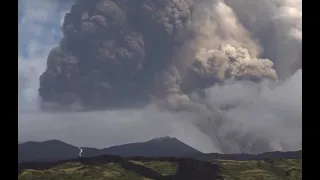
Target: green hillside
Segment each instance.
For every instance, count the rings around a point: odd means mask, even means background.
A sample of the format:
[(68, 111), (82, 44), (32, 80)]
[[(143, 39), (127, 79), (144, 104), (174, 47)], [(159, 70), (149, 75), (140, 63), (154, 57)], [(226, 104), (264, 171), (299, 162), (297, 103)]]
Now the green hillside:
[(213, 162), (221, 165), (221, 173), (225, 180), (231, 180), (301, 180), (301, 160), (283, 159), (285, 160), (275, 160), (253, 161), (234, 161), (226, 160)]
[[(156, 178), (150, 178), (150, 173), (145, 173), (140, 169), (139, 174), (134, 167), (131, 171), (127, 166), (125, 168), (122, 162), (118, 163), (104, 163), (100, 165), (88, 165), (78, 162), (69, 162), (67, 163), (59, 164), (49, 169), (43, 170), (23, 170), (18, 176), (18, 180), (137, 180), (158, 179)], [(218, 165), (218, 170), (214, 170), (221, 177), (216, 179), (235, 180), (301, 180), (301, 160), (283, 159), (285, 160), (272, 160), (250, 161), (217, 160), (210, 163)], [(153, 171), (160, 174), (160, 179), (184, 179), (177, 176), (175, 176), (179, 170), (182, 171), (179, 167), (179, 162), (171, 161), (136, 161), (127, 161), (127, 163), (134, 164)], [(203, 165), (196, 165), (201, 169)], [(193, 173), (197, 173), (196, 168), (191, 169), (195, 169)], [(179, 173), (184, 174), (184, 171)], [(198, 180), (204, 180), (203, 178)]]
[(19, 175), (18, 179), (21, 180), (105, 180), (103, 179), (110, 180), (145, 180), (148, 179), (142, 176), (138, 174), (131, 171), (126, 170), (116, 163), (108, 163), (101, 165), (97, 166), (93, 165), (85, 165), (80, 163), (74, 162), (76, 163), (67, 163), (56, 166), (50, 169), (40, 171), (32, 170), (25, 170)]

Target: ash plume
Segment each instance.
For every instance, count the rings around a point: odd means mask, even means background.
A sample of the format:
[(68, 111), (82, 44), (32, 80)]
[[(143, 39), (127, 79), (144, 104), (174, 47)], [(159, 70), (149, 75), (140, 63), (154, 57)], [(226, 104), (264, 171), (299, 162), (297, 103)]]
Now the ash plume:
[[(301, 68), (302, 56), (301, 47), (302, 37), (301, 0), (255, 1), (241, 0), (139, 0), (135, 1), (123, 0), (77, 0), (65, 17), (61, 28), (63, 33), (60, 43), (48, 53), (46, 68), (39, 79), (39, 95), (43, 104), (57, 104), (64, 107), (76, 102), (86, 109), (97, 110), (119, 109), (125, 112), (127, 108), (137, 108), (143, 112), (149, 111), (152, 105), (153, 115), (141, 118), (160, 119), (154, 117), (164, 113), (173, 117), (168, 118), (181, 124), (185, 123), (194, 126), (210, 139), (207, 143), (211, 144), (215, 151), (226, 153), (256, 153), (277, 150), (289, 150), (301, 148), (301, 80), (302, 72)], [(298, 88), (294, 94), (286, 94), (285, 90), (292, 90), (288, 87)], [(29, 86), (19, 82), (19, 88), (24, 88)], [(295, 97), (291, 103), (289, 95)], [(292, 124), (291, 128), (282, 124)], [(282, 96), (286, 98), (278, 101)]]
[(257, 0), (259, 1), (247, 0), (238, 1), (230, 0), (225, 0), (226, 4), (233, 8), (234, 11), (240, 21), (255, 37), (258, 37), (264, 49), (263, 55), (271, 59), (275, 64), (275, 68), (280, 79), (285, 79), (289, 77), (298, 70), (302, 68), (302, 0), (277, 0), (273, 1)]
[[(128, 103), (123, 100), (135, 102), (141, 99), (147, 99), (150, 94), (157, 97), (165, 97), (173, 93), (188, 93), (197, 88), (209, 87), (228, 78), (251, 79), (259, 80), (266, 78), (277, 79), (277, 75), (272, 68), (273, 64), (269, 59), (258, 59), (259, 51), (259, 46), (250, 38), (249, 34), (236, 19), (231, 8), (219, 1), (200, 1), (192, 5), (182, 0), (160, 1), (152, 1), (144, 0), (133, 3), (129, 1), (121, 1), (101, 0), (99, 1), (78, 1), (71, 9), (70, 13), (66, 14), (62, 29), (64, 36), (59, 45), (50, 52), (47, 62), (47, 69), (40, 78), (40, 95), (44, 101), (58, 101), (65, 92), (65, 83), (70, 84), (64, 75), (66, 66), (72, 66), (74, 75), (74, 90), (84, 106), (96, 106), (105, 107)], [(183, 55), (185, 51), (195, 52), (189, 55)], [(202, 80), (205, 81), (197, 86), (193, 84)]]

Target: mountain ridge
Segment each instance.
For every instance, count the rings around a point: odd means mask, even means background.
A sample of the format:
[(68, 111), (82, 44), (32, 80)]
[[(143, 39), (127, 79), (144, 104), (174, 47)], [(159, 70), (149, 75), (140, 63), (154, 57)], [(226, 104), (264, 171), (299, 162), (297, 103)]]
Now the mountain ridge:
[[(176, 138), (166, 137), (160, 137), (143, 142), (129, 143), (100, 149), (87, 147), (80, 147), (83, 150), (81, 158), (102, 156), (103, 155), (109, 155), (120, 156), (125, 158), (132, 157), (146, 158), (151, 157), (186, 157), (201, 160), (225, 159), (228, 160), (247, 160), (270, 159), (279, 159), (283, 158), (292, 159), (301, 159), (302, 155), (302, 150), (298, 151), (280, 152), (268, 152), (257, 154), (229, 154), (207, 153), (203, 153), (180, 141)], [(49, 141), (37, 142), (28, 141), (24, 143), (18, 144), (18, 163), (27, 162), (51, 162), (55, 161), (79, 158), (79, 147), (74, 146), (59, 140), (47, 140)]]
[[(82, 153), (82, 157), (91, 157), (103, 155), (105, 154), (114, 155), (125, 157), (134, 156), (145, 156), (149, 157), (160, 156), (183, 156), (186, 154), (197, 154), (201, 152), (182, 142), (175, 138), (169, 138), (159, 139), (152, 139), (145, 142), (128, 143), (126, 144), (113, 146), (106, 148), (101, 149), (88, 147), (80, 147), (83, 151)], [(18, 162), (37, 161), (42, 161), (60, 160), (77, 158), (79, 153), (79, 147), (68, 144), (62, 141), (58, 140), (50, 140), (46, 141), (40, 142), (35, 142), (29, 141), (24, 143), (18, 144)], [(64, 147), (66, 152), (62, 152)], [(58, 157), (60, 153), (61, 157)]]

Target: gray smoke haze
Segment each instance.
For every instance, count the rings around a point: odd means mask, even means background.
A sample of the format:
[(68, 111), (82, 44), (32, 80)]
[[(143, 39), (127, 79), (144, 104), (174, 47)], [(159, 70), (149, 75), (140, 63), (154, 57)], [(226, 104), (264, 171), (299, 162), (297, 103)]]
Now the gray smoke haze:
[(23, 114), (19, 116), (19, 140), (24, 141), (32, 140), (41, 141), (51, 139), (59, 139), (78, 146), (85, 146), (101, 148), (119, 144), (150, 140), (152, 138), (167, 136), (176, 137), (190, 145), (206, 152), (217, 151), (210, 142), (210, 138), (197, 130), (192, 124), (184, 123), (182, 119), (191, 121), (193, 117), (188, 117), (189, 114), (173, 114), (164, 112), (160, 112), (156, 106), (151, 105), (143, 109), (131, 110), (122, 110), (73, 113), (65, 113), (61, 114), (57, 113), (35, 113)]
[(223, 142), (224, 151), (231, 153), (242, 152), (248, 152), (252, 153), (275, 150), (280, 151), (301, 149), (302, 135), (302, 75), (302, 71), (299, 71), (282, 84), (270, 89), (267, 84), (263, 84), (259, 87), (249, 82), (232, 82), (220, 87), (215, 87), (207, 89), (208, 99), (206, 100), (209, 105), (213, 107), (219, 107), (229, 105), (236, 106), (222, 113), (223, 118), (223, 122), (219, 127), (216, 132)]
[[(145, 140), (156, 137), (169, 135), (174, 136), (202, 151), (207, 152), (233, 153), (244, 152), (254, 153), (277, 150), (283, 151), (301, 149), (302, 135), (302, 81), (301, 58), (302, 28), (301, 1), (233, 0), (222, 1), (218, 0), (176, 1), (172, 0), (174, 6), (178, 4), (180, 12), (179, 17), (190, 16), (190, 21), (182, 25), (193, 33), (193, 37), (186, 40), (174, 57), (171, 66), (165, 71), (157, 84), (168, 93), (164, 102), (157, 97), (144, 108), (126, 109), (72, 113), (44, 113), (38, 108), (38, 78), (46, 69), (46, 57), (52, 48), (57, 45), (57, 41), (40, 42), (36, 40), (24, 45), (30, 49), (37, 49), (36, 45), (42, 47), (28, 57), (28, 61), (18, 54), (19, 137), (19, 141), (35, 140), (58, 139), (80, 146), (106, 147), (112, 145)], [(25, 20), (18, 25), (29, 31), (33, 28), (42, 28), (50, 21), (58, 26), (62, 24), (61, 20), (70, 7), (64, 5), (64, 12), (60, 6), (60, 2), (43, 2), (43, 13), (47, 13), (47, 19), (41, 19), (42, 23), (35, 25), (33, 20)], [(189, 5), (190, 15), (181, 15), (181, 9), (187, 10)], [(265, 77), (276, 82), (262, 81), (255, 81)], [(173, 27), (179, 29), (179, 24), (177, 20)], [(59, 14), (55, 12), (53, 7), (60, 8)], [(41, 11), (37, 9), (31, 9), (28, 13)], [(47, 38), (51, 32), (46, 30)], [(203, 88), (200, 93), (196, 90)], [(171, 15), (177, 13), (173, 10)], [(30, 15), (26, 17), (37, 17)]]
[(242, 23), (254, 36), (258, 37), (264, 49), (264, 55), (271, 59), (275, 64), (278, 75), (281, 79), (289, 78), (293, 73), (302, 66), (302, 0), (276, 0), (272, 1), (258, 0), (242, 0), (238, 1), (230, 0), (225, 0), (226, 4), (232, 7), (238, 18)]

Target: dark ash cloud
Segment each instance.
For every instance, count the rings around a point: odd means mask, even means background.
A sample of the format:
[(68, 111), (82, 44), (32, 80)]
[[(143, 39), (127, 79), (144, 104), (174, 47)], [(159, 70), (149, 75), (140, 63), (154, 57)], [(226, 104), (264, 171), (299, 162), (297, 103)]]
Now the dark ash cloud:
[[(107, 0), (78, 0), (65, 16), (62, 26), (63, 38), (48, 54), (46, 65), (38, 66), (36, 73), (24, 73), (20, 75), (19, 92), (24, 92), (21, 97), (25, 97), (27, 88), (30, 96), (37, 97), (35, 79), (43, 72), (36, 84), (40, 84), (39, 93), (44, 109), (61, 109), (56, 113), (19, 114), (20, 138), (39, 139), (38, 134), (44, 134), (43, 130), (37, 131), (32, 135), (27, 135), (28, 131), (33, 131), (41, 126), (30, 127), (32, 123), (56, 127), (45, 138), (57, 138), (79, 144), (109, 136), (111, 145), (129, 141), (146, 140), (153, 136), (163, 136), (170, 133), (207, 152), (237, 153), (242, 152), (255, 153), (276, 150), (293, 150), (301, 148), (301, 124), (302, 120), (301, 103), (301, 78), (302, 74), (301, 65), (301, 26), (301, 0), (269, 2), (261, 0), (261, 4), (249, 1), (192, 0), (140, 0), (136, 1), (122, 0), (115, 1)], [(76, 103), (91, 112), (81, 112), (59, 113), (60, 110)], [(140, 114), (139, 116), (126, 117), (127, 113)], [(111, 131), (107, 127), (117, 129), (121, 134)], [(73, 134), (75, 138), (67, 138), (68, 133)], [(100, 141), (93, 146), (99, 146), (104, 142)], [(121, 119), (126, 119), (125, 123), (120, 123)], [(26, 67), (21, 66), (21, 72)], [(148, 131), (143, 135), (138, 133)], [(91, 111), (100, 109), (104, 111)], [(68, 123), (61, 120), (67, 119)]]

